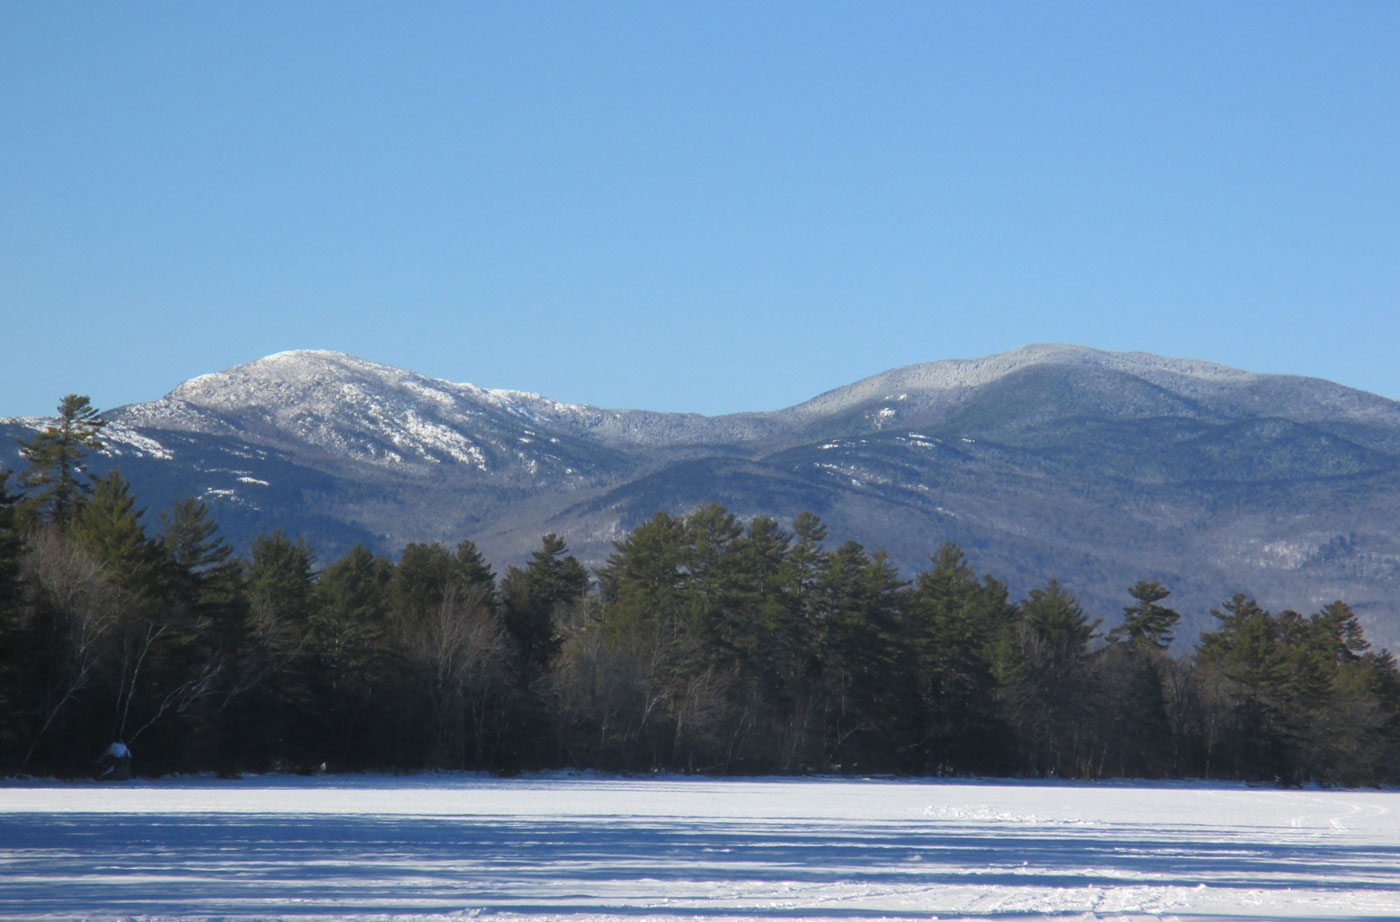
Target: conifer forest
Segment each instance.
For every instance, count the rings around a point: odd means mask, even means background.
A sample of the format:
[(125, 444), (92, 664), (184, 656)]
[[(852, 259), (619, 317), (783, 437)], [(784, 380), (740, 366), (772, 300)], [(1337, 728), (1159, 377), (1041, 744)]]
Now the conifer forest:
[(276, 530), (256, 538), (246, 557), (235, 556), (202, 502), (191, 497), (149, 516), (117, 469), (90, 478), (82, 461), (101, 444), (102, 418), (84, 396), (69, 395), (55, 424), (21, 445), (26, 469), (0, 472), (0, 774), (83, 776), (114, 741), (129, 746), (137, 773), (471, 769), (508, 773), (550, 767), (736, 774), (843, 773), (1233, 779), (1352, 785), (1400, 782), (1400, 673), (1390, 652), (1374, 650), (1343, 600), (1312, 612), (1266, 611), (1244, 593), (1222, 601), (1193, 649), (1174, 648), (1170, 588), (1148, 578), (1124, 589), (1121, 611), (1089, 612), (1054, 578), (1017, 600), (995, 576), (976, 572), (956, 545), (932, 548), (926, 569), (906, 578), (879, 552), (829, 534), (815, 515), (742, 521), (714, 503), (678, 517), (659, 512), (621, 539), (605, 564), (592, 573), (570, 553), (564, 537), (546, 534), (529, 560), (497, 574), (474, 545), (409, 544), (396, 562), (357, 546), (337, 560), (319, 561), (308, 543)]

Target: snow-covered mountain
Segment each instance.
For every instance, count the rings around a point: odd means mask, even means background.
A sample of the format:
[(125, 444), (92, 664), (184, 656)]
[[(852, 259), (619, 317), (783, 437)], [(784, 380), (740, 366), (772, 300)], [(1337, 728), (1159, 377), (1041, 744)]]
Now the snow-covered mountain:
[[(1239, 589), (1272, 606), (1310, 607), (1340, 597), (1354, 604), (1389, 643), (1400, 637), (1388, 600), (1400, 597), (1400, 543), (1392, 527), (1400, 507), (1400, 403), (1317, 379), (1259, 374), (1200, 361), (1054, 345), (1035, 345), (980, 359), (939, 361), (888, 371), (774, 412), (711, 417), (570, 405), (535, 394), (451, 383), (334, 352), (290, 351), (187, 381), (161, 399), (110, 410), (105, 463), (118, 463), (151, 508), (183, 495), (202, 496), (237, 545), (272, 527), (306, 535), (327, 562), (358, 541), (393, 555), (408, 541), (474, 539), (500, 567), (521, 558), (549, 531), (559, 532), (587, 561), (602, 562), (615, 540), (658, 509), (680, 512), (716, 500), (742, 516), (765, 514), (784, 520), (807, 508), (824, 518), (833, 538), (886, 548), (911, 576), (944, 539), (962, 544), (975, 566), (1004, 578), (1019, 593), (1056, 576), (1110, 621), (1125, 600), (1124, 587), (1139, 579), (1160, 579), (1176, 590), (1173, 600), (1196, 627), (1209, 626), (1208, 609)], [(0, 428), (21, 437), (43, 421), (9, 419)], [(9, 447), (0, 464), (20, 464)]]

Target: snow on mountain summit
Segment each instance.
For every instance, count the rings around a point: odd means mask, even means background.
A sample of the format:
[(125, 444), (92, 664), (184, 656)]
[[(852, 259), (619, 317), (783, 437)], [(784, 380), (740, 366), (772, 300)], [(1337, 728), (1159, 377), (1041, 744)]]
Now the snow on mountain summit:
[(160, 400), (123, 408), (119, 416), (130, 425), (151, 425), (216, 434), (258, 435), (279, 443), (291, 440), (341, 457), (382, 464), (458, 462), (489, 472), (503, 453), (516, 460), (525, 434), (516, 430), (531, 424), (546, 426), (584, 416), (592, 409), (561, 403), (535, 394), (453, 383), (337, 352), (300, 350), (284, 352), (185, 381)]
[(447, 407), (465, 398), (493, 403), (502, 406), (543, 404), (554, 409), (581, 409), (526, 392), (483, 388), (475, 385), (454, 383), (337, 352), (318, 350), (298, 350), (281, 352), (216, 373), (199, 376), (180, 385), (168, 395), (172, 399), (212, 408), (318, 404), (363, 392), (392, 393), (401, 389), (416, 398)]
[[(526, 446), (553, 438), (577, 438), (599, 447), (736, 444), (805, 433), (814, 425), (824, 430), (823, 437), (891, 427), (933, 425), (989, 387), (1040, 374), (1013, 397), (1020, 402), (1039, 400), (1052, 375), (1073, 373), (1077, 389), (1091, 388), (1117, 402), (1122, 413), (1152, 416), (1201, 401), (1249, 416), (1260, 409), (1301, 419), (1351, 418), (1392, 423), (1400, 419), (1395, 403), (1327, 382), (1287, 376), (1258, 374), (1208, 362), (1057, 344), (1035, 344), (979, 359), (950, 359), (898, 368), (846, 385), (784, 410), (723, 416), (610, 409), (565, 403), (534, 393), (455, 383), (338, 352), (319, 350), (285, 351), (184, 382), (160, 400), (125, 408), (117, 415), (130, 426), (150, 425), (215, 434), (260, 434), (275, 442), (293, 441), (357, 460), (384, 463), (455, 461), (492, 471), (491, 457), (545, 464)], [(560, 472), (574, 466), (560, 461)]]
[[(1362, 612), (1393, 596), (1400, 574), (1392, 521), (1400, 502), (1400, 403), (1318, 379), (1250, 372), (1195, 360), (1042, 343), (979, 359), (956, 359), (892, 369), (781, 410), (714, 417), (564, 404), (536, 394), (458, 384), (333, 351), (287, 351), (186, 381), (159, 400), (111, 409), (104, 453), (158, 506), (181, 494), (205, 497), (241, 542), (269, 525), (297, 529), (337, 553), (359, 541), (391, 553), (409, 541), (474, 539), (508, 562), (530, 553), (539, 534), (567, 532), (583, 557), (600, 562), (625, 530), (659, 510), (677, 514), (714, 500), (743, 516), (817, 512), (834, 532), (886, 550), (904, 566), (916, 566), (943, 540), (980, 549), (983, 567), (1026, 581), (1058, 573), (1106, 611), (1120, 603), (1121, 586), (1169, 566), (1175, 593), (1201, 613), (1239, 587), (1240, 576), (1306, 600), (1325, 583), (1327, 599), (1346, 597)], [(42, 424), (9, 424), (18, 438)]]

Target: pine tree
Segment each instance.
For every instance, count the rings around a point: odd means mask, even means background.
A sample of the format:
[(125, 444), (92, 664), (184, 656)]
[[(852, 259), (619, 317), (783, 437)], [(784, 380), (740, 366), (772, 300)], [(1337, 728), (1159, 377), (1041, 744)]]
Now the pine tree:
[(1181, 618), (1178, 613), (1157, 603), (1172, 594), (1161, 583), (1154, 581), (1140, 581), (1128, 590), (1137, 603), (1124, 607), (1124, 622), (1108, 632), (1109, 643), (1126, 643), (1136, 649), (1154, 649), (1164, 650), (1170, 647), (1173, 639), (1171, 630)]
[(590, 581), (587, 570), (568, 550), (565, 540), (552, 533), (543, 537), (541, 548), (534, 552), (524, 568), (510, 567), (502, 582), (501, 590), (506, 626), (518, 645), (523, 676), (530, 681), (542, 674), (557, 650), (560, 640), (554, 625), (555, 608), (579, 601), (587, 591)]
[(44, 429), (27, 442), (19, 440), (21, 454), (29, 464), (21, 476), (21, 485), (34, 492), (27, 500), (31, 510), (64, 528), (69, 525), (90, 488), (85, 478), (84, 460), (87, 454), (103, 447), (98, 435), (105, 422), (86, 396), (71, 394), (64, 397), (58, 407), (58, 424)]
[(427, 544), (414, 542), (405, 546), (395, 569), (391, 592), (397, 617), (404, 626), (419, 621), (451, 592), (455, 567), (450, 554), (440, 543)]
[(1103, 755), (1101, 761), (1112, 774), (1148, 777), (1169, 773), (1174, 750), (1170, 717), (1167, 707), (1166, 688), (1175, 665), (1165, 654), (1172, 642), (1171, 630), (1181, 617), (1175, 611), (1157, 604), (1171, 593), (1157, 581), (1139, 581), (1127, 590), (1135, 603), (1124, 607), (1124, 621), (1107, 633), (1109, 644), (1100, 654), (1100, 678), (1102, 686), (1099, 728)]
[(247, 567), (247, 578), (250, 601), (255, 617), (276, 625), (284, 626), (300, 633), (312, 611), (311, 600), (316, 576), (313, 568), (315, 557), (309, 545), (301, 538), (294, 542), (285, 536), (279, 528), (270, 533), (257, 536), (251, 545), (251, 558)]
[[(8, 489), (9, 470), (0, 470), (0, 754), (21, 735), (21, 700), (26, 694), (23, 677), (26, 673), (23, 645), (24, 627), (21, 606), (21, 569), (25, 546), (19, 526), (16, 508), (20, 498)], [(0, 771), (7, 767), (9, 760), (0, 756)]]
[(922, 754), (923, 769), (991, 770), (997, 767), (998, 722), (994, 709), (996, 682), (991, 661), (998, 634), (1008, 629), (1015, 614), (1005, 586), (990, 577), (979, 580), (958, 546), (945, 542), (930, 559), (932, 567), (920, 573), (910, 594), (907, 633), (914, 672), (912, 683), (923, 718), (920, 736), (909, 748)]
[(1014, 678), (1001, 689), (1009, 723), (1016, 732), (1024, 768), (1041, 775), (1083, 776), (1094, 773), (1095, 755), (1090, 749), (1090, 710), (1094, 700), (1093, 677), (1089, 669), (1090, 646), (1100, 621), (1090, 621), (1077, 599), (1052, 578), (1043, 589), (1035, 589), (1019, 604), (1020, 620), (1015, 633), (1014, 650), (1017, 666), (1005, 673)]
[(393, 564), (358, 543), (343, 557), (324, 567), (315, 586), (310, 645), (315, 661), (312, 679), (328, 758), (333, 765), (361, 767), (387, 763), (395, 739), (401, 739), (413, 721), (403, 700), (407, 693), (393, 668), (400, 660), (390, 628), (390, 589), (394, 576)]
[(569, 637), (561, 658), (564, 668), (560, 690), (576, 740), (591, 729), (618, 768), (639, 769), (670, 767), (677, 750), (683, 748), (693, 721), (676, 727), (693, 696), (690, 690), (703, 688), (711, 654), (703, 641), (705, 602), (693, 587), (688, 564), (692, 549), (684, 520), (659, 511), (614, 544), (615, 551), (598, 574), (603, 611), (596, 631), (585, 625)]
[(21, 497), (8, 489), (10, 470), (0, 470), (0, 632), (4, 623), (16, 617), (20, 596), (20, 573), (25, 544), (21, 530), (17, 508)]
[(868, 555), (860, 543), (848, 540), (829, 556), (817, 583), (820, 656), (829, 699), (827, 761), (847, 769), (890, 764), (895, 743), (890, 716), (900, 713), (896, 704), (905, 691), (897, 686), (901, 616), (905, 600), (900, 592), (904, 584), (882, 550)]
[(218, 525), (210, 518), (207, 505), (192, 496), (176, 500), (169, 512), (162, 511), (159, 516), (162, 525), (160, 543), (168, 566), (175, 596), (188, 605), (203, 604), (207, 585), (220, 575), (220, 570), (228, 565), (233, 550), (218, 533)]
[(1219, 609), (1210, 612), (1221, 624), (1216, 631), (1202, 633), (1195, 652), (1199, 680), (1206, 684), (1210, 697), (1205, 745), (1207, 777), (1219, 771), (1227, 776), (1250, 778), (1282, 778), (1290, 775), (1286, 696), (1290, 670), (1288, 646), (1281, 642), (1284, 624), (1246, 595), (1238, 592)]
[(826, 701), (822, 661), (822, 620), (817, 587), (831, 555), (822, 547), (828, 530), (815, 514), (805, 510), (794, 517), (788, 548), (777, 576), (782, 610), (770, 643), (772, 651), (763, 655), (771, 659), (767, 671), (768, 692), (776, 704), (770, 744), (775, 751), (774, 768), (783, 771), (798, 771), (813, 766), (825, 766), (829, 759), (821, 717)]
[(145, 510), (136, 508), (136, 501), (128, 483), (116, 467), (95, 481), (91, 496), (74, 515), (71, 526), (74, 537), (103, 563), (111, 578), (135, 597), (151, 602), (160, 594), (160, 547), (147, 537), (140, 521)]
[(463, 598), (470, 597), (480, 598), (480, 603), (493, 613), (498, 609), (498, 600), (496, 592), (496, 576), (493, 570), (473, 541), (463, 539), (458, 545), (454, 554), (456, 566), (456, 579), (461, 589)]
[(605, 627), (608, 638), (615, 641), (653, 631), (661, 624), (677, 617), (689, 605), (681, 600), (688, 591), (688, 574), (684, 565), (688, 550), (684, 522), (663, 512), (658, 512), (614, 544), (615, 550), (599, 573), (600, 594), (607, 605)]
[(264, 767), (270, 759), (280, 757), (301, 765), (315, 765), (327, 757), (320, 749), (320, 721), (312, 711), (311, 652), (309, 648), (314, 608), (314, 552), (304, 539), (292, 541), (278, 529), (254, 538), (245, 578), (248, 606), (247, 634), (239, 666), (237, 718), (224, 724), (245, 763)]
[(752, 626), (745, 623), (740, 584), (738, 551), (744, 530), (737, 518), (716, 502), (697, 507), (685, 519), (687, 553), (684, 561), (689, 587), (703, 607), (701, 625), (707, 644), (725, 653), (727, 659), (742, 658), (752, 654), (755, 642)]

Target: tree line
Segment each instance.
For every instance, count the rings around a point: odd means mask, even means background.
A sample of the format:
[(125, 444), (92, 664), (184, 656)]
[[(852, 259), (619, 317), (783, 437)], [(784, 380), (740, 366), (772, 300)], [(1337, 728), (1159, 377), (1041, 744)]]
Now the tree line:
[(528, 560), (498, 576), (472, 542), (408, 544), (396, 563), (359, 546), (319, 568), (312, 546), (275, 530), (255, 538), (246, 557), (235, 556), (201, 501), (184, 498), (149, 522), (118, 469), (91, 478), (83, 459), (101, 446), (102, 418), (85, 397), (69, 395), (53, 425), (20, 444), (26, 470), (0, 473), (0, 773), (83, 775), (112, 740), (130, 746), (139, 772), (203, 771), (595, 768), (623, 772), (996, 774), (1018, 776), (1235, 778), (1353, 785), (1400, 782), (1400, 672), (1391, 653), (1371, 649), (1355, 616), (1340, 600), (1310, 614), (1267, 611), (1242, 593), (1213, 610), (1217, 625), (1182, 656), (1170, 652), (1178, 613), (1166, 606), (1169, 589), (1148, 579), (1127, 588), (1122, 612), (1107, 629), (1054, 579), (1016, 601), (1001, 580), (974, 571), (959, 548), (945, 543), (910, 580), (882, 554), (849, 540), (834, 546), (817, 516), (801, 513), (787, 526), (764, 516), (745, 522), (713, 503), (678, 517), (659, 512), (618, 541), (605, 564), (590, 574), (557, 535), (546, 535)]

